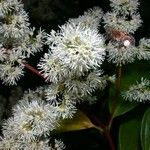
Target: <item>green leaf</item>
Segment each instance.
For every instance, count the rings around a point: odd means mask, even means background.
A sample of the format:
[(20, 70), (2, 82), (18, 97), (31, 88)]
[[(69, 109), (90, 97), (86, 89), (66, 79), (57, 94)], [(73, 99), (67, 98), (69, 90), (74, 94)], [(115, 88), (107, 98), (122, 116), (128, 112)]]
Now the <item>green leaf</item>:
[[(113, 100), (115, 100), (114, 98), (115, 88), (113, 87), (112, 86), (110, 90), (109, 103), (109, 108), (110, 112), (113, 116), (113, 117), (117, 117), (126, 113), (135, 108), (138, 104), (139, 103), (134, 102), (126, 101), (120, 96), (116, 103), (114, 105)], [(114, 108), (112, 107), (115, 107), (115, 109), (113, 113), (113, 115), (112, 112)]]
[[(137, 61), (133, 63), (125, 66), (123, 66), (121, 86), (121, 92), (128, 90), (130, 86), (131, 86), (137, 82), (135, 81), (139, 81), (142, 77), (149, 79), (150, 79), (150, 75), (149, 68), (150, 62), (146, 61)], [(112, 86), (110, 87), (109, 100), (109, 106), (110, 114), (114, 108), (114, 103), (115, 105), (115, 110), (113, 116), (114, 117), (116, 117), (124, 114), (135, 108), (138, 104), (139, 103), (135, 102), (126, 101), (120, 96), (116, 103), (112, 102), (117, 100), (115, 99), (114, 98), (116, 88), (115, 90), (114, 86)]]
[(141, 119), (135, 118), (133, 118), (129, 120), (122, 124), (121, 125), (119, 131), (119, 150), (140, 150), (140, 133)]
[(67, 119), (63, 120), (60, 122), (60, 126), (57, 128), (55, 132), (66, 132), (80, 130), (91, 128), (95, 127), (90, 120), (83, 112), (79, 111), (77, 111), (77, 112), (72, 119)]
[(123, 78), (122, 83), (122, 89), (124, 90), (128, 90), (130, 86), (131, 86), (137, 82), (135, 81), (141, 81), (139, 80), (143, 77), (149, 79), (150, 79), (150, 74), (149, 70), (150, 62), (148, 61), (137, 61), (131, 64), (126, 65), (128, 66), (124, 66)]
[(141, 138), (142, 150), (150, 150), (150, 108), (148, 108), (143, 117), (141, 127)]
[(138, 104), (139, 103), (129, 102), (124, 100), (120, 98), (119, 103), (118, 103), (113, 115), (115, 117), (117, 117), (126, 113), (135, 108)]

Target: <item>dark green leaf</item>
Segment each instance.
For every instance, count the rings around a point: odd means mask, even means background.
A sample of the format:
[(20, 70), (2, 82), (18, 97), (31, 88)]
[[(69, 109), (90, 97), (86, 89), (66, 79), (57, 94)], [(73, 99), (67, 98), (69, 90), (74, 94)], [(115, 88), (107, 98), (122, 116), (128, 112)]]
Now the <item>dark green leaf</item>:
[(142, 150), (150, 150), (150, 108), (148, 108), (143, 117), (141, 127), (141, 138)]
[[(146, 61), (138, 61), (128, 65), (127, 66), (123, 66), (122, 76), (121, 87), (121, 92), (124, 91), (128, 90), (130, 86), (131, 86), (137, 82), (135, 81), (141, 81), (139, 80), (143, 77), (149, 79), (150, 75), (149, 68), (150, 63)], [(122, 115), (135, 108), (138, 104), (137, 102), (133, 102), (122, 100), (124, 99), (120, 96), (118, 100), (117, 101), (114, 97), (116, 88), (115, 90), (114, 86), (111, 86), (110, 90), (109, 105), (109, 109), (111, 114), (113, 112), (111, 111), (115, 108), (113, 116), (116, 117)], [(117, 102), (114, 102), (115, 101)]]
[[(112, 94), (116, 91), (115, 90), (112, 86), (110, 93), (109, 102), (109, 108), (111, 115), (113, 110), (114, 109), (113, 115), (113, 117), (117, 117), (126, 113), (135, 108), (138, 104), (139, 103), (127, 101), (125, 100), (120, 96), (116, 103), (112, 102), (117, 99), (114, 99), (114, 94)], [(114, 108), (113, 107), (115, 107), (115, 110)]]
[(139, 104), (137, 103), (125, 101), (122, 99), (120, 99), (119, 103), (116, 108), (113, 115), (115, 117), (122, 115), (128, 112), (134, 108)]
[(135, 118), (133, 118), (129, 120), (122, 124), (121, 125), (119, 131), (119, 150), (140, 150), (140, 133), (141, 119)]

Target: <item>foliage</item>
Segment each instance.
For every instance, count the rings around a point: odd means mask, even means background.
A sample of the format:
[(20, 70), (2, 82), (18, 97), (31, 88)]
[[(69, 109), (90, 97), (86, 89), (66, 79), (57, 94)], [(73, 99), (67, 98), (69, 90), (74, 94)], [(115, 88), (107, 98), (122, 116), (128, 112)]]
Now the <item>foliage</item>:
[[(52, 139), (53, 135), (57, 133), (94, 128), (104, 137), (109, 145), (109, 149), (115, 150), (117, 146), (121, 150), (133, 149), (144, 150), (150, 149), (149, 139), (150, 135), (149, 124), (149, 106), (145, 106), (140, 115), (133, 117), (130, 113), (135, 112), (142, 103), (148, 103), (150, 99), (150, 86), (149, 69), (150, 49), (150, 40), (144, 37), (138, 41), (135, 37), (135, 33), (142, 24), (142, 20), (138, 12), (139, 0), (110, 0), (111, 11), (104, 13), (102, 9), (96, 6), (87, 10), (81, 15), (76, 18), (71, 18), (64, 24), (59, 26), (57, 30), (52, 30), (47, 33), (43, 30), (38, 30), (30, 25), (28, 15), (24, 10), (23, 4), (17, 0), (1, 0), (0, 3), (0, 68), (0, 78), (3, 84), (9, 86), (16, 86), (19, 80), (24, 76), (27, 69), (39, 77), (43, 79), (45, 83), (35, 89), (30, 89), (25, 91), (22, 97), (18, 94), (13, 96), (15, 100), (21, 99), (12, 107), (12, 115), (2, 124), (2, 133), (0, 143), (0, 149), (5, 150), (64, 150), (67, 146), (60, 140)], [(120, 121), (118, 139), (111, 135), (117, 133), (114, 129), (115, 118), (116, 119), (125, 117), (129, 118), (124, 122)], [(29, 61), (33, 56), (43, 51), (44, 55), (38, 60), (37, 69), (31, 65)], [(101, 104), (101, 108), (97, 109), (96, 112), (101, 113), (99, 116), (91, 110), (92, 106)], [(110, 74), (107, 69), (113, 66)], [(101, 29), (105, 31), (105, 35), (101, 33)], [(139, 67), (143, 69), (143, 74)], [(2, 110), (5, 106), (1, 105)]]

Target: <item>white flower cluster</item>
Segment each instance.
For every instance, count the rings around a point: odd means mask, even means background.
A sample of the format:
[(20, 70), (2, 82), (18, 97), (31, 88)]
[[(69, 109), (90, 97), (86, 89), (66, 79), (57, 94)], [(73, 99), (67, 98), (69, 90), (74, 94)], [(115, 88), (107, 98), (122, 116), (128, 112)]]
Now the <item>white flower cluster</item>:
[(138, 59), (142, 60), (140, 59), (150, 60), (150, 39), (148, 39), (142, 38), (139, 43), (139, 47), (138, 48), (139, 50), (137, 54)]
[(55, 140), (55, 142), (54, 149), (53, 150), (55, 150), (55, 149), (58, 150), (63, 150), (65, 147), (62, 141), (58, 140)]
[[(83, 28), (80, 24), (76, 25), (73, 21), (72, 23), (67, 23), (64, 25), (60, 27), (60, 31), (57, 32), (53, 31), (51, 33), (47, 38), (47, 44), (49, 44), (50, 52), (47, 54), (45, 54), (46, 61), (45, 59), (37, 66), (42, 67), (45, 62), (49, 64), (47, 58), (51, 59), (50, 63), (55, 64), (54, 67), (56, 69), (62, 69), (58, 72), (63, 72), (68, 71), (65, 73), (68, 74), (67, 72), (73, 72), (79, 75), (83, 74), (89, 70), (100, 66), (100, 65), (104, 59), (105, 52), (104, 43), (102, 36), (95, 30), (88, 28)], [(46, 72), (50, 73), (52, 71), (47, 71), (42, 74), (45, 76)], [(50, 69), (53, 71), (52, 67), (48, 69)], [(45, 65), (44, 66), (44, 68), (46, 68)], [(45, 71), (45, 69), (42, 70)]]
[(25, 92), (25, 94), (19, 104), (16, 105), (13, 109), (13, 113), (12, 117), (7, 120), (3, 125), (2, 132), (4, 137), (1, 137), (0, 144), (0, 149), (3, 150), (62, 150), (65, 148), (64, 144), (60, 141), (55, 140), (55, 144), (54, 147), (49, 144), (50, 132), (54, 129), (59, 126), (59, 121), (62, 117), (63, 114), (67, 114), (59, 110), (59, 107), (55, 107), (45, 102), (45, 100), (41, 98), (46, 94), (44, 94), (45, 89), (41, 87), (37, 89), (38, 90)]
[(103, 11), (98, 7), (94, 7), (94, 8), (87, 10), (89, 11), (83, 12), (85, 13), (77, 18), (69, 19), (68, 23), (69, 22), (71, 23), (73, 22), (78, 26), (79, 23), (83, 28), (87, 28), (96, 29), (100, 26), (100, 22), (103, 15)]
[(139, 5), (139, 4), (138, 0), (110, 0), (111, 3), (110, 4), (111, 8), (117, 13), (120, 12), (118, 13), (127, 14), (132, 14), (136, 12)]
[(0, 79), (4, 81), (2, 82), (9, 85), (13, 85), (17, 83), (16, 82), (24, 73), (23, 68), (24, 70), (24, 66), (22, 62), (24, 62), (26, 57), (27, 58), (31, 56), (30, 55), (42, 50), (43, 43), (44, 37), (44, 32), (40, 30), (36, 36), (35, 33), (34, 29), (32, 29), (28, 26), (30, 26), (28, 16), (26, 12), (24, 11), (23, 6), (19, 0), (4, 0), (0, 1)]
[[(71, 101), (83, 99), (89, 95), (94, 91), (99, 88), (105, 88), (106, 82), (102, 76), (102, 72), (100, 66), (104, 59), (105, 53), (105, 49), (104, 45), (105, 45), (103, 37), (98, 32), (98, 25), (94, 24), (94, 19), (96, 19), (96, 23), (101, 17), (98, 17), (98, 15), (101, 15), (101, 10), (97, 7), (93, 7), (95, 8), (89, 10), (85, 12), (83, 16), (79, 16), (79, 18), (71, 19), (66, 23), (60, 27), (59, 31), (52, 30), (50, 34), (47, 35), (47, 42), (46, 42), (49, 46), (49, 52), (45, 54), (41, 60), (38, 65), (40, 72), (46, 79), (46, 81), (54, 83), (47, 89), (47, 99), (52, 103), (56, 104), (55, 100), (60, 101), (67, 97)], [(83, 24), (83, 21), (88, 23), (89, 16), (93, 23), (86, 25), (88, 24)], [(82, 20), (81, 22), (78, 20)]]
[(146, 79), (141, 78), (141, 81), (136, 83), (136, 84), (130, 87), (128, 91), (122, 93), (122, 95), (125, 100), (134, 101), (142, 102), (149, 101), (150, 99), (150, 81)]
[(107, 46), (107, 50), (109, 54), (108, 57), (108, 61), (113, 63), (117, 65), (121, 65), (123, 64), (130, 63), (134, 62), (135, 59), (137, 54), (137, 49), (136, 47), (131, 45), (131, 46), (124, 47), (124, 46), (119, 48), (118, 50), (118, 47), (113, 47), (115, 46), (111, 43), (110, 42)]
[(134, 14), (131, 16), (132, 18), (131, 20), (127, 20), (129, 19), (125, 16), (121, 16), (115, 12), (109, 12), (105, 14), (104, 18), (104, 22), (106, 25), (111, 27), (117, 29), (124, 31), (128, 33), (133, 33), (140, 27), (142, 22), (139, 14)]
[[(2, 29), (1, 35), (6, 36), (5, 41), (2, 37), (0, 55), (1, 75), (1, 79), (3, 79), (5, 83), (12, 84), (16, 84), (16, 80), (22, 75), (24, 66), (23, 63), (25, 59), (30, 57), (30, 55), (41, 50), (43, 43), (43, 39), (47, 38), (46, 42), (49, 46), (49, 50), (40, 61), (38, 65), (41, 74), (43, 75), (47, 82), (53, 82), (45, 87), (41, 87), (34, 91), (29, 90), (29, 91), (25, 93), (20, 103), (13, 108), (13, 115), (3, 124), (2, 135), (0, 143), (0, 149), (21, 150), (43, 150), (52, 149), (61, 150), (65, 148), (62, 142), (55, 140), (55, 144), (53, 146), (49, 145), (48, 135), (50, 136), (51, 131), (55, 129), (59, 124), (60, 119), (72, 118), (77, 109), (76, 108), (76, 102), (82, 100), (90, 100), (91, 102), (96, 99), (92, 97), (92, 93), (97, 89), (103, 89), (106, 84), (106, 76), (102, 76), (101, 65), (105, 56), (105, 43), (103, 37), (98, 32), (98, 27), (102, 12), (97, 6), (89, 10), (82, 15), (75, 19), (71, 19), (66, 23), (60, 27), (59, 31), (51, 31), (51, 33), (46, 35), (41, 31), (35, 37), (34, 30), (29, 28), (28, 17), (23, 17), (21, 29), (23, 33), (20, 33), (13, 35), (14, 32), (9, 32), (20, 26), (18, 23), (13, 20), (15, 15), (23, 9), (22, 3), (16, 8), (11, 7), (11, 16), (8, 22), (0, 24), (3, 26), (5, 24), (9, 25), (13, 23), (12, 27), (10, 31)], [(3, 65), (7, 63), (7, 67)], [(8, 17), (5, 15), (4, 19)], [(13, 1), (17, 3), (19, 1)], [(24, 28), (22, 27), (24, 22)]]
[(110, 0), (111, 2), (110, 6), (111, 4), (112, 11), (105, 14), (103, 18), (106, 25), (107, 26), (111, 27), (115, 29), (120, 29), (118, 30), (124, 31), (128, 33), (133, 33), (141, 26), (142, 20), (141, 21), (140, 16), (137, 12), (138, 6), (139, 5), (138, 0)]
[(113, 63), (117, 65), (124, 65), (124, 64), (133, 62), (137, 57), (140, 57), (138, 53), (139, 53), (138, 47), (135, 47), (135, 40), (133, 36), (130, 34), (133, 34), (141, 25), (142, 21), (140, 18), (140, 16), (137, 11), (139, 3), (138, 4), (138, 0), (110, 0), (110, 5), (112, 9), (112, 11), (105, 14), (103, 18), (105, 26), (107, 37), (108, 35), (109, 41), (107, 47), (108, 56), (108, 61)]
[[(97, 89), (103, 89), (106, 85), (106, 77), (102, 76), (102, 72), (100, 67), (104, 59), (105, 53), (104, 41), (102, 36), (98, 32), (98, 23), (94, 25), (94, 19), (96, 19), (96, 23), (100, 19), (98, 16), (99, 12), (101, 15), (101, 10), (95, 6), (94, 8), (89, 10), (85, 12), (83, 16), (79, 16), (79, 18), (71, 19), (66, 23), (58, 28), (60, 28), (57, 32), (53, 30), (47, 35), (47, 39), (46, 43), (49, 45), (49, 50), (40, 61), (38, 65), (38, 70), (39, 68), (41, 74), (45, 77), (47, 82), (53, 82), (49, 85), (48, 85), (45, 91), (46, 101), (57, 110), (59, 116), (64, 119), (67, 118), (72, 118), (76, 110), (76, 102), (82, 100), (86, 101), (90, 101), (89, 104), (95, 101), (95, 97), (92, 97), (92, 93)], [(88, 24), (88, 18), (93, 19), (93, 24)], [(83, 22), (78, 21), (81, 19)]]
[[(139, 46), (135, 48), (135, 40), (131, 33), (134, 33), (140, 26), (142, 22), (138, 13), (137, 10), (139, 4), (137, 0), (110, 0), (111, 4), (112, 12), (108, 12), (104, 16), (102, 11), (99, 7), (95, 7), (87, 11), (82, 15), (77, 18), (69, 19), (64, 25), (60, 26), (58, 31), (51, 30), (50, 34), (46, 34), (41, 30), (35, 35), (36, 30), (29, 27), (30, 26), (27, 13), (23, 10), (23, 6), (19, 0), (1, 0), (0, 3), (0, 77), (5, 84), (14, 85), (24, 73), (24, 64), (27, 58), (41, 50), (44, 43), (48, 45), (49, 49), (40, 60), (37, 66), (43, 76), (49, 84), (45, 87), (41, 87), (34, 91), (30, 90), (26, 91), (21, 101), (13, 109), (13, 115), (3, 125), (2, 131), (3, 135), (0, 141), (0, 149), (5, 150), (62, 150), (65, 148), (64, 144), (60, 141), (55, 140), (55, 144), (53, 146), (49, 144), (49, 137), (54, 129), (59, 126), (59, 122), (61, 119), (72, 118), (77, 111), (76, 106), (77, 101), (87, 101), (90, 103), (94, 103), (96, 98), (92, 94), (98, 89), (104, 89), (108, 81), (115, 83), (115, 76), (110, 77), (102, 73), (101, 65), (105, 58), (106, 50), (108, 53), (108, 61), (120, 65), (132, 62), (137, 58), (140, 59), (150, 59), (150, 39), (141, 39)], [(142, 78), (140, 83), (134, 85), (126, 92), (122, 94), (124, 98), (128, 100), (143, 101), (150, 100), (150, 94), (149, 89), (150, 85), (150, 81)], [(99, 34), (99, 23), (102, 17), (108, 38), (106, 42), (101, 34)]]

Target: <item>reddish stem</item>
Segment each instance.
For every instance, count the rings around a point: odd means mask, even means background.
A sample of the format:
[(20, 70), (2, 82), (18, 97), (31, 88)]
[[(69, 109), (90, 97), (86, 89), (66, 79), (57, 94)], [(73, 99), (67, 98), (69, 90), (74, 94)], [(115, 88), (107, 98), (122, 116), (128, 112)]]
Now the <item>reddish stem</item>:
[(110, 150), (115, 150), (115, 146), (112, 138), (110, 134), (110, 132), (108, 126), (104, 124), (98, 119), (95, 117), (94, 116), (95, 121), (96, 121), (100, 128), (101, 129), (102, 129), (103, 134), (106, 138), (109, 144)]
[(113, 142), (113, 140), (110, 134), (110, 132), (108, 126), (104, 124), (104, 123), (99, 120), (99, 118), (97, 118), (91, 111), (90, 113), (88, 112), (86, 113), (90, 120), (95, 124), (96, 124), (96, 128), (105, 136), (108, 142), (110, 149), (111, 150), (115, 150), (115, 146)]
[(25, 67), (26, 68), (38, 76), (44, 79), (45, 80), (46, 80), (42, 74), (40, 74), (38, 70), (31, 66), (31, 65), (24, 62), (21, 62)]
[(105, 137), (106, 137), (109, 144), (111, 150), (115, 150), (115, 146), (113, 142), (112, 138), (108, 129), (105, 129), (104, 132)]

